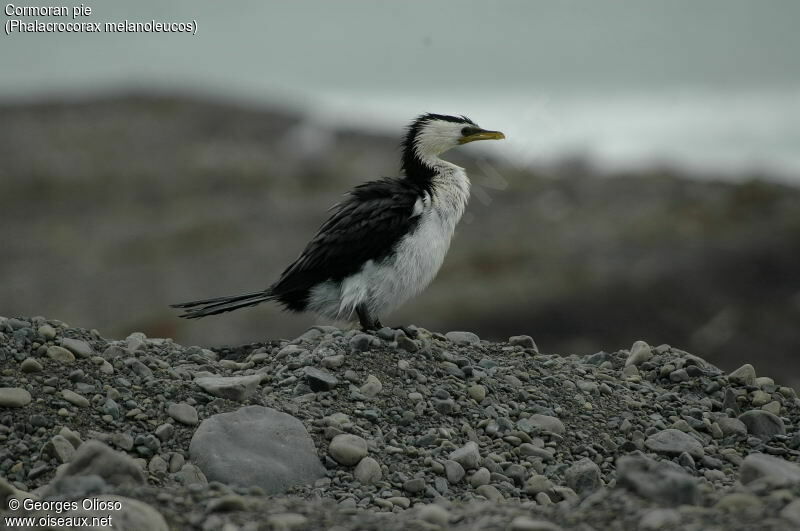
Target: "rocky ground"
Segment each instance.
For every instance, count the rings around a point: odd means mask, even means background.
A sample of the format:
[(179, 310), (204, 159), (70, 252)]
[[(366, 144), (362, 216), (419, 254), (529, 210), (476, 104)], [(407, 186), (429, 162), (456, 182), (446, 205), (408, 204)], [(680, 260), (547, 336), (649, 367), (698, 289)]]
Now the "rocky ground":
[[(97, 333), (43, 318), (0, 318), (0, 497), (5, 499), (3, 516), (111, 516), (121, 529), (340, 529), (473, 529), (522, 530), (593, 529), (771, 530), (800, 528), (800, 404), (792, 388), (781, 387), (746, 365), (728, 375), (697, 356), (669, 346), (635, 342), (629, 351), (565, 357), (540, 353), (530, 336), (514, 336), (506, 342), (487, 342), (468, 332), (435, 333), (413, 327), (406, 333), (385, 328), (373, 334), (316, 326), (297, 338), (211, 350), (133, 334), (123, 340), (106, 340)], [(12, 500), (28, 497), (51, 503), (37, 509), (8, 510)], [(86, 508), (63, 506), (68, 501), (90, 498), (113, 506)]]

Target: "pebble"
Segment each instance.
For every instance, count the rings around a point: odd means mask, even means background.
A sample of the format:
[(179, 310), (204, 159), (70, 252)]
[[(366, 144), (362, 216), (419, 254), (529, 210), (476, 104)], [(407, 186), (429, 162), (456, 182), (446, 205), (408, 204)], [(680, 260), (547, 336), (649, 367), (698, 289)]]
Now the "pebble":
[(33, 400), (31, 395), (26, 389), (15, 387), (16, 388), (4, 387), (0, 387), (0, 407), (15, 408), (23, 407), (29, 404)]
[(601, 471), (597, 464), (588, 458), (583, 458), (565, 470), (564, 475), (567, 485), (575, 491), (579, 496), (584, 496), (594, 491), (601, 486)]
[(784, 435), (786, 431), (784, 424), (781, 418), (773, 414), (763, 410), (750, 410), (741, 414), (738, 418), (746, 427), (748, 434), (759, 438), (763, 440), (768, 440), (775, 435)]
[(374, 375), (370, 374), (367, 378), (366, 381), (360, 388), (361, 393), (370, 398), (373, 398), (380, 394), (383, 388), (381, 381)]
[(716, 422), (721, 429), (723, 436), (747, 436), (747, 427), (742, 421), (737, 418), (721, 417)]
[(368, 446), (366, 440), (359, 436), (351, 434), (339, 434), (332, 439), (329, 445), (329, 453), (333, 459), (340, 464), (347, 466), (352, 466), (358, 464), (361, 459), (367, 456)]
[(517, 336), (512, 336), (508, 339), (508, 343), (512, 346), (519, 346), (519, 347), (532, 349), (538, 352), (538, 348), (535, 342), (531, 336), (525, 335), (519, 335)]
[(349, 345), (352, 351), (365, 352), (369, 350), (372, 344), (373, 336), (366, 334), (360, 333), (352, 337), (349, 342)]
[(179, 423), (191, 426), (197, 425), (199, 421), (197, 410), (192, 405), (182, 402), (180, 403), (171, 403), (167, 409), (167, 414)]
[(46, 340), (51, 340), (55, 339), (56, 335), (56, 330), (50, 324), (46, 324), (39, 327), (37, 331), (39, 335), (43, 337)]
[(449, 523), (450, 517), (450, 512), (445, 508), (435, 504), (429, 504), (419, 508), (418, 515), (419, 519), (423, 521), (437, 526), (444, 527)]
[(473, 384), (468, 389), (468, 393), (472, 399), (479, 403), (483, 401), (486, 397), (486, 390), (485, 386), (478, 384)]
[(424, 491), (426, 486), (426, 482), (424, 478), (414, 478), (404, 482), (403, 487), (405, 491), (414, 494), (418, 494)]
[(41, 364), (35, 359), (31, 357), (24, 359), (20, 366), (20, 370), (25, 373), (40, 372), (43, 368)]
[(522, 431), (526, 433), (530, 433), (541, 430), (559, 435), (565, 434), (565, 427), (561, 420), (556, 417), (542, 414), (534, 414), (527, 418), (520, 419), (517, 423), (517, 427)]
[(728, 376), (728, 378), (731, 383), (748, 386), (753, 385), (756, 378), (756, 373), (754, 367), (750, 364), (746, 364), (731, 372)]
[(53, 345), (55, 346), (50, 346), (47, 350), (47, 356), (52, 359), (59, 362), (66, 363), (71, 363), (75, 361), (75, 357), (72, 352), (63, 347)]
[(61, 346), (72, 352), (76, 356), (80, 358), (88, 358), (94, 355), (94, 351), (90, 345), (86, 341), (70, 338), (63, 338), (61, 341)]
[(234, 401), (241, 402), (252, 396), (255, 392), (262, 380), (262, 375), (249, 375), (245, 376), (237, 376), (227, 377), (213, 376), (196, 378), (193, 382), (209, 394)]
[(61, 393), (63, 398), (67, 401), (76, 406), (82, 408), (88, 407), (90, 405), (89, 400), (85, 397), (68, 389), (64, 389)]
[(625, 367), (632, 366), (637, 366), (651, 359), (653, 356), (651, 348), (646, 342), (641, 340), (635, 342), (632, 346), (629, 354), (625, 362)]
[(307, 366), (303, 370), (309, 387), (315, 392), (320, 392), (329, 391), (335, 388), (339, 384), (339, 380), (334, 375), (327, 371), (313, 367)]
[(354, 471), (354, 477), (363, 484), (374, 484), (382, 479), (382, 472), (380, 464), (374, 459), (368, 456), (362, 458), (359, 462)]
[(456, 462), (461, 465), (464, 469), (468, 470), (477, 468), (481, 458), (478, 445), (474, 441), (469, 441), (462, 447), (449, 454), (449, 459)]
[(482, 485), (476, 488), (475, 491), (478, 494), (484, 497), (491, 502), (504, 502), (505, 499), (501, 492), (495, 487), (489, 484), (490, 485)]
[(781, 458), (759, 453), (753, 453), (744, 458), (741, 464), (739, 474), (741, 482), (746, 485), (757, 481), (772, 487), (789, 487), (800, 486), (800, 465)]
[(474, 345), (480, 343), (480, 338), (475, 334), (471, 332), (457, 331), (446, 332), (445, 336), (448, 340), (458, 345)]
[(403, 334), (398, 334), (397, 340), (398, 348), (410, 353), (414, 353), (418, 351), (419, 347), (415, 341), (409, 338)]
[(459, 483), (463, 479), (465, 475), (465, 471), (463, 466), (459, 463), (453, 460), (448, 459), (444, 461), (445, 472), (447, 479), (450, 484), (454, 484)]
[(491, 474), (489, 470), (485, 467), (481, 467), (471, 475), (468, 481), (470, 485), (474, 488), (476, 488), (482, 485), (486, 485), (490, 483), (491, 478)]
[(645, 442), (645, 446), (652, 451), (668, 455), (679, 455), (684, 452), (686, 452), (693, 457), (700, 458), (704, 456), (704, 450), (702, 444), (690, 435), (681, 431), (670, 428), (656, 433), (647, 438)]

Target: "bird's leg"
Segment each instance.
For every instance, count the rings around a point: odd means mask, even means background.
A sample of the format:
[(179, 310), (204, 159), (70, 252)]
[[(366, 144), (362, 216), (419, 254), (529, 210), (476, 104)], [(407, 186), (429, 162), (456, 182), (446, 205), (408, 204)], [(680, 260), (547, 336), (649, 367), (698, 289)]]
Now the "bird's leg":
[(382, 326), (378, 318), (373, 319), (370, 314), (368, 308), (363, 304), (361, 304), (356, 307), (356, 312), (358, 316), (362, 329), (366, 331), (373, 330), (377, 330), (383, 327)]

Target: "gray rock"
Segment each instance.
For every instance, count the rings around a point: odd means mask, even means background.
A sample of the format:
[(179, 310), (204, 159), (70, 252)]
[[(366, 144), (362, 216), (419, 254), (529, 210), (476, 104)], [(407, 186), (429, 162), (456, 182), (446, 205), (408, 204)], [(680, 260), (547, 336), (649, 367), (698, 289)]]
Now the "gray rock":
[(340, 464), (347, 466), (352, 466), (357, 464), (363, 458), (367, 455), (368, 447), (367, 442), (361, 437), (351, 434), (339, 434), (332, 439), (329, 445), (329, 453), (334, 460)]
[(64, 389), (61, 393), (63, 398), (68, 402), (78, 407), (84, 408), (90, 406), (89, 400), (85, 397), (68, 389)]
[(36, 359), (28, 357), (20, 365), (20, 370), (25, 373), (40, 372), (43, 367)]
[(167, 409), (167, 414), (179, 423), (191, 426), (195, 425), (199, 422), (197, 410), (192, 405), (183, 402), (179, 403), (171, 403)]
[(290, 531), (294, 529), (307, 529), (308, 518), (298, 513), (279, 513), (270, 515), (267, 519), (268, 528), (271, 529), (283, 531)]
[(699, 496), (698, 482), (677, 464), (667, 461), (656, 462), (642, 455), (628, 455), (620, 457), (617, 461), (617, 484), (645, 498), (663, 505), (676, 506), (684, 504), (693, 505), (697, 503)]
[(462, 447), (454, 451), (448, 456), (450, 460), (454, 461), (461, 465), (464, 469), (468, 470), (477, 468), (481, 459), (479, 448), (476, 442), (469, 441)]
[(446, 527), (450, 519), (450, 513), (447, 509), (436, 504), (427, 504), (419, 509), (417, 515), (420, 520), (443, 528)]
[(61, 346), (72, 352), (76, 356), (80, 358), (88, 358), (94, 355), (94, 351), (90, 345), (86, 341), (70, 338), (63, 338), (61, 341)]
[(725, 417), (721, 417), (716, 420), (722, 432), (723, 436), (743, 436), (747, 435), (747, 426), (740, 420), (735, 418)]
[(482, 485), (475, 489), (476, 493), (486, 498), (488, 501), (497, 503), (505, 501), (504, 497), (498, 489), (492, 485)]
[(526, 493), (530, 495), (535, 495), (539, 493), (549, 493), (553, 491), (554, 485), (546, 476), (537, 474), (532, 476), (527, 480), (524, 488)]
[(366, 396), (370, 398), (374, 398), (381, 392), (383, 387), (381, 381), (374, 375), (370, 374), (367, 378), (366, 382), (361, 386), (360, 391)]
[(756, 376), (755, 368), (750, 364), (746, 364), (731, 372), (728, 376), (729, 381), (736, 384), (745, 385), (749, 386), (754, 384)]
[(72, 352), (60, 346), (54, 346), (50, 346), (47, 350), (47, 356), (52, 359), (59, 362), (66, 363), (71, 363), (75, 361), (75, 357)]
[(193, 485), (208, 485), (208, 480), (199, 467), (193, 464), (184, 464), (181, 468), (175, 475), (176, 480), (186, 486)]
[(405, 491), (415, 495), (424, 491), (426, 486), (425, 478), (414, 478), (404, 482), (403, 487)]
[(313, 367), (307, 366), (303, 368), (306, 380), (310, 388), (315, 392), (319, 392), (330, 391), (339, 384), (339, 380), (334, 375), (327, 371)]
[(470, 485), (474, 488), (476, 488), (482, 485), (486, 485), (490, 483), (491, 479), (491, 473), (487, 468), (481, 467), (471, 475), (468, 481)]
[(478, 384), (474, 384), (467, 389), (468, 393), (472, 399), (479, 403), (483, 401), (486, 397), (486, 390), (485, 386)]
[(0, 407), (13, 408), (23, 407), (29, 404), (32, 400), (31, 394), (26, 389), (18, 388), (0, 387)]
[(374, 459), (370, 457), (363, 457), (354, 470), (354, 477), (363, 484), (373, 484), (382, 479), (382, 471), (379, 463)]
[(113, 450), (100, 441), (94, 440), (88, 440), (81, 445), (67, 466), (59, 469), (54, 480), (47, 486), (42, 494), (44, 496), (50, 496), (70, 493), (75, 494), (74, 485), (76, 478), (95, 476), (101, 479), (106, 484), (114, 486), (128, 486), (141, 485), (145, 483), (145, 476), (143, 471), (133, 459), (124, 454)]
[(452, 331), (445, 334), (445, 337), (450, 341), (459, 345), (469, 345), (476, 344), (480, 343), (480, 338), (475, 334), (471, 332), (456, 331)]
[(517, 423), (517, 428), (526, 433), (533, 433), (539, 431), (546, 431), (560, 435), (565, 433), (565, 425), (557, 418), (552, 416), (540, 414), (534, 414), (527, 418), (520, 419)]
[(637, 366), (646, 361), (650, 360), (653, 356), (651, 347), (645, 342), (640, 340), (635, 342), (630, 349), (630, 353), (627, 358), (625, 363), (625, 367), (632, 366)]
[(773, 487), (789, 487), (800, 485), (800, 465), (780, 458), (764, 454), (756, 453), (747, 456), (742, 463), (739, 470), (741, 482), (746, 485), (756, 482)]
[(43, 454), (56, 458), (61, 463), (66, 463), (72, 460), (76, 452), (76, 449), (74, 445), (62, 435), (54, 435), (45, 445), (42, 450)]
[(361, 333), (355, 335), (350, 339), (349, 344), (352, 351), (363, 352), (367, 351), (370, 349), (373, 338), (373, 336), (366, 334)]
[(749, 434), (764, 440), (768, 440), (775, 435), (784, 435), (786, 432), (784, 424), (781, 418), (773, 414), (763, 410), (751, 410), (742, 414), (738, 417), (745, 425)]
[(37, 331), (39, 335), (43, 337), (46, 340), (51, 340), (55, 339), (56, 335), (56, 330), (50, 324), (46, 324), (39, 327)]
[(663, 454), (670, 455), (679, 455), (685, 451), (694, 458), (703, 458), (704, 452), (702, 444), (690, 435), (679, 430), (670, 428), (656, 433), (649, 437), (645, 442), (645, 446), (652, 451)]
[(508, 339), (508, 343), (512, 346), (519, 346), (525, 348), (529, 348), (534, 350), (538, 352), (538, 348), (535, 342), (531, 336), (525, 335), (520, 335), (516, 336), (512, 336)]
[(263, 375), (252, 375), (225, 377), (217, 376), (201, 377), (194, 380), (196, 384), (209, 394), (234, 401), (243, 401), (254, 394), (262, 380)]
[(564, 472), (567, 485), (575, 491), (578, 495), (585, 496), (598, 489), (601, 485), (600, 467), (589, 458), (583, 458), (571, 466)]
[(301, 422), (294, 417), (270, 408), (259, 406), (247, 406), (232, 412), (214, 415), (204, 420), (197, 429), (190, 443), (190, 457), (209, 479), (240, 486), (260, 486), (268, 495), (282, 492), (292, 485), (311, 483), (325, 474), (312, 439)]
[(397, 338), (398, 348), (406, 351), (410, 353), (418, 352), (419, 347), (415, 341), (409, 338), (404, 334), (399, 334)]
[(463, 479), (465, 475), (465, 471), (463, 466), (459, 463), (453, 460), (448, 459), (444, 461), (445, 472), (447, 479), (450, 484), (455, 484), (459, 482)]

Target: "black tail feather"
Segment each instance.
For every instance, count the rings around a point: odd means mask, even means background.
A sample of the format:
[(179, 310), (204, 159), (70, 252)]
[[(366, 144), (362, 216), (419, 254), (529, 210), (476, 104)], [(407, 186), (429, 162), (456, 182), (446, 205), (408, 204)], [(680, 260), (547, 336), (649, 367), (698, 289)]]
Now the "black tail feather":
[(235, 310), (240, 308), (258, 305), (274, 298), (272, 294), (267, 291), (262, 291), (235, 296), (219, 297), (169, 305), (172, 307), (186, 309), (185, 313), (181, 314), (180, 317), (191, 319), (199, 318)]

